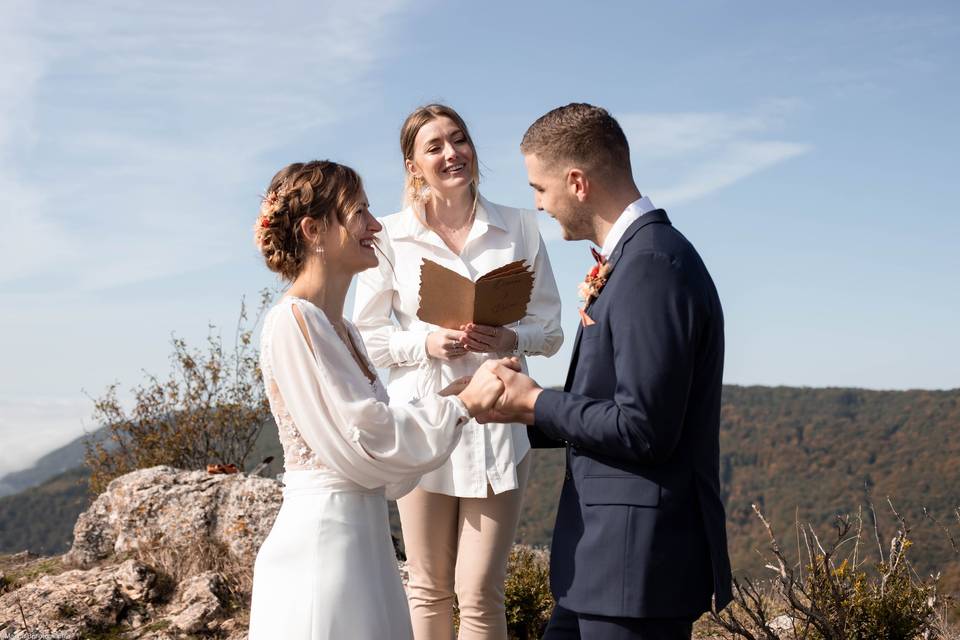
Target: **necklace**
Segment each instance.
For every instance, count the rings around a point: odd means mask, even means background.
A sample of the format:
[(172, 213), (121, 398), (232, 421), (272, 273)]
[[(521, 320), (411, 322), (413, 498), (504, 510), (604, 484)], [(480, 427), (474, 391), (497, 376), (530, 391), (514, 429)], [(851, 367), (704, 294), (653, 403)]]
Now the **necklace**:
[(425, 221), (427, 225), (443, 242), (452, 252), (458, 255), (462, 252), (466, 238), (470, 230), (475, 219), (476, 211), (476, 207), (474, 207), (467, 219), (463, 224), (458, 227), (454, 227), (438, 224), (438, 218), (435, 213), (433, 216), (434, 222), (429, 221), (429, 215), (425, 210)]

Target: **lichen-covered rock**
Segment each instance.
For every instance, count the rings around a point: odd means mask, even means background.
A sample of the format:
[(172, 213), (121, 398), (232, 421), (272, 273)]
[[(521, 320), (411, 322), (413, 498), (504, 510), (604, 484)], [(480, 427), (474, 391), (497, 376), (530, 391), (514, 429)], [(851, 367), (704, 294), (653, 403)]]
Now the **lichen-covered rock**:
[(221, 577), (213, 572), (207, 572), (188, 579), (181, 583), (178, 589), (176, 602), (167, 618), (173, 627), (188, 633), (195, 633), (209, 630), (212, 622), (224, 611), (223, 606), (226, 593), (225, 585)]
[(64, 637), (79, 636), (80, 630), (103, 628), (117, 625), (130, 603), (117, 583), (118, 567), (114, 565), (86, 570), (72, 570), (56, 575), (42, 577), (0, 597), (0, 626), (5, 632), (26, 631), (33, 629), (46, 629)]
[(231, 618), (225, 606), (231, 591), (248, 579), (257, 551), (272, 526), (282, 499), (282, 486), (275, 480), (242, 474), (211, 475), (203, 471), (181, 471), (165, 466), (136, 471), (115, 479), (76, 522), (72, 550), (62, 558), (36, 558), (27, 554), (5, 557), (3, 582), (10, 582), (0, 592), (0, 638), (27, 638), (41, 629), (45, 636), (70, 640), (108, 631), (120, 637), (170, 640), (196, 634), (232, 640), (246, 638), (246, 621)]
[(86, 567), (111, 556), (158, 547), (178, 547), (200, 543), (212, 543), (226, 547), (239, 561), (252, 563), (256, 553), (273, 524), (282, 499), (282, 486), (277, 480), (241, 474), (211, 475), (203, 471), (181, 471), (167, 466), (158, 466), (129, 473), (112, 481), (107, 488), (79, 518), (74, 529), (74, 543), (64, 560), (74, 566)]
[(150, 601), (156, 594), (154, 588), (157, 581), (157, 574), (146, 565), (131, 559), (122, 563), (116, 570), (115, 578), (118, 586), (123, 594), (132, 601)]
[(239, 620), (235, 618), (231, 618), (222, 622), (218, 628), (219, 633), (224, 635), (225, 640), (247, 640), (248, 636), (248, 621), (244, 620)]

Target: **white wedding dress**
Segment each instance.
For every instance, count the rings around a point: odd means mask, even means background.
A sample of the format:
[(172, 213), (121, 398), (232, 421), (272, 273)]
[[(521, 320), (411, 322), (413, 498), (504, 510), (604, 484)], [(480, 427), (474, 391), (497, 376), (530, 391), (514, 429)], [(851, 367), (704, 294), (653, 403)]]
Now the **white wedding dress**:
[[(249, 632), (249, 640), (379, 640), (412, 638), (411, 622), (389, 532), (387, 501), (413, 489), (421, 475), (442, 465), (458, 441), (461, 425), (470, 419), (460, 399), (433, 395), (402, 405), (392, 405), (380, 380), (370, 381), (357, 365), (345, 343), (338, 336), (322, 310), (305, 300), (286, 296), (266, 315), (261, 340), (261, 366), (272, 413), (277, 423), (285, 461), (283, 502), (271, 531), (261, 547), (255, 562)], [(356, 349), (367, 358), (356, 328), (346, 322)], [(293, 311), (295, 306), (302, 314), (309, 342), (302, 332)]]

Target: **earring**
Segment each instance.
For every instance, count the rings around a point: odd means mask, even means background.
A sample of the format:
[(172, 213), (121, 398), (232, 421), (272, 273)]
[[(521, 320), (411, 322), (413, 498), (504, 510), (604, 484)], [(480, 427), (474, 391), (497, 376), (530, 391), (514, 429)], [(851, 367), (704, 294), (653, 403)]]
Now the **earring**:
[(412, 178), (411, 191), (410, 195), (412, 199), (421, 201), (426, 200), (429, 195), (429, 187), (425, 184), (425, 180), (419, 175), (413, 175)]

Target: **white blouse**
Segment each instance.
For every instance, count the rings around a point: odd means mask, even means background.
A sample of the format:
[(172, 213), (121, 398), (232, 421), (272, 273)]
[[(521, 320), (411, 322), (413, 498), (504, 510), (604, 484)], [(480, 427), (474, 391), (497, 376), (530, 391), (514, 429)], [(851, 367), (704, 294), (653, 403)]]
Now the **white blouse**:
[[(383, 253), (378, 267), (362, 272), (358, 278), (353, 318), (376, 367), (389, 369), (388, 387), (391, 397), (410, 401), (432, 395), (457, 378), (473, 374), (485, 360), (511, 354), (469, 353), (448, 362), (428, 356), (425, 344), (428, 334), (441, 328), (418, 319), (420, 268), (424, 257), (473, 280), (498, 267), (523, 258), (534, 268), (534, 286), (525, 318), (508, 326), (518, 334), (517, 354), (526, 372), (525, 355), (554, 355), (562, 344), (559, 294), (534, 211), (500, 206), (480, 197), (470, 234), (459, 256), (449, 249), (439, 236), (420, 222), (424, 215), (421, 207), (418, 217), (410, 207), (380, 219), (383, 227), (377, 238)], [(464, 426), (461, 439), (447, 463), (422, 478), (419, 486), (432, 492), (463, 497), (486, 497), (488, 482), (495, 493), (517, 488), (516, 467), (530, 448), (524, 424), (479, 424), (472, 420)]]
[[(287, 470), (306, 469), (331, 471), (367, 489), (386, 487), (387, 496), (394, 499), (412, 490), (422, 474), (441, 466), (459, 441), (462, 425), (469, 421), (469, 413), (459, 398), (427, 395), (415, 401), (392, 406), (380, 380), (370, 381), (362, 371), (322, 310), (306, 300), (288, 296), (272, 308), (266, 316), (261, 336), (260, 362), (271, 410), (277, 424)], [(359, 352), (369, 361), (356, 328), (346, 323)], [(295, 305), (301, 312), (309, 339), (309, 345), (292, 311)]]

